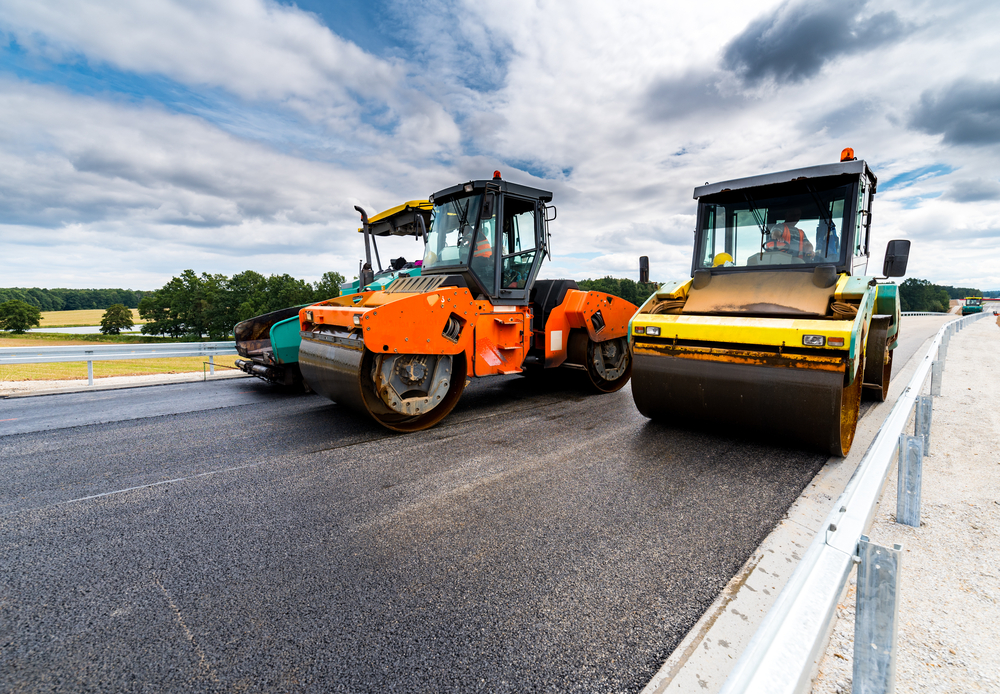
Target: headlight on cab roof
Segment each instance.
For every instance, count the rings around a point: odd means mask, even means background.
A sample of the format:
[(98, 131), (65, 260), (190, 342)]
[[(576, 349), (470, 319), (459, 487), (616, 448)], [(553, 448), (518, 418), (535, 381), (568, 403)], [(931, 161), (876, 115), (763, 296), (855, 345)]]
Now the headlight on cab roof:
[(651, 336), (660, 336), (660, 327), (656, 326), (646, 326), (646, 335)]
[(803, 345), (807, 346), (822, 347), (826, 344), (826, 340), (825, 336), (819, 335), (804, 335), (802, 341)]

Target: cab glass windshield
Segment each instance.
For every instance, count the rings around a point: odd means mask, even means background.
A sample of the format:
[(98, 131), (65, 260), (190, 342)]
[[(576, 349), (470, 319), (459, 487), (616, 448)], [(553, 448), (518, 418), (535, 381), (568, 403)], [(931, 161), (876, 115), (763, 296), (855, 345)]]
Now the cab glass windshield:
[(435, 203), (432, 214), (431, 227), (428, 233), (423, 262), (423, 269), (436, 267), (465, 265), (468, 263), (482, 198), (481, 194), (477, 193), (451, 199), (440, 204)]
[(851, 186), (830, 188), (765, 197), (755, 197), (748, 192), (734, 191), (723, 196), (713, 196), (713, 203), (701, 203), (696, 268), (727, 267), (749, 267), (796, 264), (841, 264), (844, 250), (841, 243)]

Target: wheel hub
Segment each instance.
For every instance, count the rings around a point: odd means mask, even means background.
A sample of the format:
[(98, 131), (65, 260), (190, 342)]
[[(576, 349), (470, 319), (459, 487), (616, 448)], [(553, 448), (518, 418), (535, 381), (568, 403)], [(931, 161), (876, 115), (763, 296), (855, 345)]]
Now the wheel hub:
[(614, 381), (624, 374), (628, 366), (628, 355), (627, 348), (622, 349), (621, 338), (617, 338), (597, 344), (593, 352), (593, 365), (599, 375), (605, 380)]
[(450, 355), (443, 356), (425, 355), (380, 355), (374, 361), (372, 369), (372, 378), (377, 394), (384, 404), (397, 413), (407, 415), (417, 415), (427, 412), (439, 404), (448, 392), (451, 383), (452, 359)]

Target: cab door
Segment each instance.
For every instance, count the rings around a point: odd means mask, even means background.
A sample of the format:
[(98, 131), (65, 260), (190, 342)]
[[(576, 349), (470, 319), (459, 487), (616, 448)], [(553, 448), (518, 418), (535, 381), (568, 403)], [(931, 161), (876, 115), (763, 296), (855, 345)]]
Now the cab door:
[(542, 259), (541, 242), (543, 220), (537, 200), (505, 193), (501, 209), (501, 223), (498, 235), (498, 285), (497, 304), (526, 305)]

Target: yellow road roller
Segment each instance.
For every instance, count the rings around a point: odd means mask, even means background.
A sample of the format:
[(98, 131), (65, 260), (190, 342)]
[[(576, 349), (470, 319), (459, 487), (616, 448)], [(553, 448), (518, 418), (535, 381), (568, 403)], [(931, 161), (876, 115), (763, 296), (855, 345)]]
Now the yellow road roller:
[(785, 442), (803, 444), (841, 457), (847, 454), (853, 442), (863, 391), (880, 400), (886, 397), (892, 366), (892, 354), (899, 338), (900, 306), (896, 284), (887, 278), (904, 276), (909, 252), (909, 240), (889, 241), (881, 279), (866, 274), (876, 176), (848, 147), (839, 162), (707, 184), (693, 190), (698, 204), (691, 277), (662, 285), (636, 312), (629, 324), (629, 343), (633, 353), (632, 393), (637, 407), (646, 417), (670, 423), (695, 423), (723, 431), (752, 430)]

